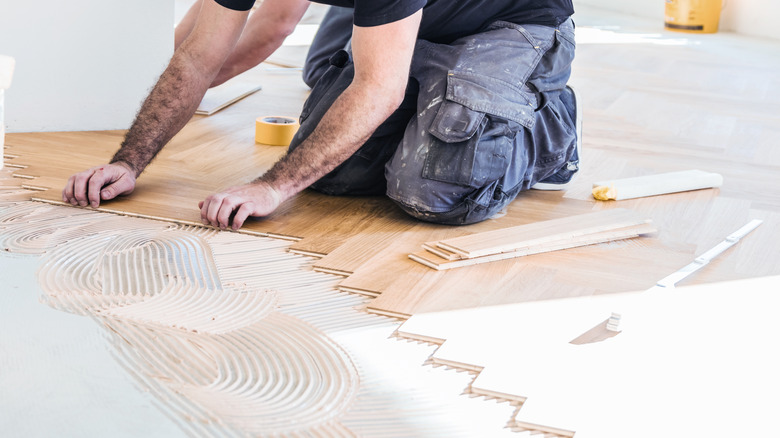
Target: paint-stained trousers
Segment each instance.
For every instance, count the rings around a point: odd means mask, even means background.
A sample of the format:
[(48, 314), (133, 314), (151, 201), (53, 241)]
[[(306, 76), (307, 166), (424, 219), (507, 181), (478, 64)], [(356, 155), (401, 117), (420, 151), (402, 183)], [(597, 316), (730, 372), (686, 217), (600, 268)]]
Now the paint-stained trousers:
[[(450, 44), (436, 44), (423, 40), (417, 40), (404, 102), (355, 154), (333, 171), (312, 185), (312, 189), (331, 195), (349, 195), (386, 194), (410, 215), (425, 221), (448, 224), (470, 224), (489, 218), (510, 203), (518, 193), (562, 169), (575, 151), (576, 137), (572, 109), (566, 107), (560, 97), (569, 78), (575, 48), (573, 22), (568, 20), (556, 28), (538, 25), (521, 25), (498, 21), (482, 33), (458, 39)], [(330, 59), (330, 66), (316, 82), (301, 114), (301, 127), (290, 146), (292, 151), (312, 132), (327, 110), (354, 78), (354, 67), (348, 50), (338, 50)]]

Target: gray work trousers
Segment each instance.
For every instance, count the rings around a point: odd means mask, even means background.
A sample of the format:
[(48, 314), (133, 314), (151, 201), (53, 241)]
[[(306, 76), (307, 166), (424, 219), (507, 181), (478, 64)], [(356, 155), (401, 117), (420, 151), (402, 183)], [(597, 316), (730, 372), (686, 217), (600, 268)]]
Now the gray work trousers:
[[(483, 32), (458, 39), (450, 44), (437, 44), (424, 40), (417, 40), (404, 101), (357, 152), (333, 171), (312, 185), (312, 189), (331, 195), (367, 195), (386, 194), (410, 215), (425, 221), (448, 224), (470, 224), (489, 218), (513, 200), (518, 194), (564, 167), (577, 146), (573, 109), (566, 106), (560, 97), (569, 78), (575, 48), (573, 22), (569, 20), (556, 27), (496, 22)], [(316, 82), (301, 114), (301, 127), (290, 146), (293, 151), (313, 130), (331, 105), (351, 82), (355, 73), (349, 51), (339, 50), (330, 59), (330, 67)]]

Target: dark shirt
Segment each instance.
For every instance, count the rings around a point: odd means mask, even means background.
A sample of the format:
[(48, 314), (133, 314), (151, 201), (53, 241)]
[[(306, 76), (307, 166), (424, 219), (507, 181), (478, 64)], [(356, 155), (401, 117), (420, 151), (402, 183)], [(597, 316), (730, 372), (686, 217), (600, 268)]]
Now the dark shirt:
[[(315, 2), (351, 8), (354, 8), (354, 22), (356, 26), (367, 27), (390, 23), (407, 17), (424, 7), (422, 22), (418, 37), (439, 43), (446, 43), (463, 36), (475, 34), (486, 28), (490, 23), (500, 20), (520, 24), (538, 24), (556, 27), (574, 13), (572, 0), (318, 0)], [(215, 0), (220, 4), (231, 9), (248, 10), (254, 5), (254, 0)]]

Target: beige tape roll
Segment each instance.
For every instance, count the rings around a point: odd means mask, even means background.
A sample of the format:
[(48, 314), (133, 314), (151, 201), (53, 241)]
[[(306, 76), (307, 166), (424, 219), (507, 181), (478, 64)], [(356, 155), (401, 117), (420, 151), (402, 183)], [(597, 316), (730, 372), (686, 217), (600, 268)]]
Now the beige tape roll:
[(292, 118), (276, 116), (264, 116), (256, 119), (256, 130), (255, 139), (256, 143), (280, 146), (288, 146), (299, 127), (298, 121)]

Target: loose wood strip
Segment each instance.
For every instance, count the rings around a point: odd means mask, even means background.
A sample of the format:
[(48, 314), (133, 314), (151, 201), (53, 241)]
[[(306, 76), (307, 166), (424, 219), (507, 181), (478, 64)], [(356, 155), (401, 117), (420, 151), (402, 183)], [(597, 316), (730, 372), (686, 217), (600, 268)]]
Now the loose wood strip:
[(723, 183), (723, 178), (720, 174), (700, 171), (701, 170), (686, 170), (688, 171), (673, 172), (597, 182), (593, 184), (593, 195), (596, 200), (622, 200), (702, 189), (720, 187)]
[(565, 238), (573, 238), (584, 235), (638, 225), (649, 222), (649, 220), (632, 211), (625, 209), (612, 209), (514, 227), (440, 241), (437, 246), (452, 252), (471, 258), (511, 251)]
[(422, 246), (425, 250), (441, 258), (448, 260), (459, 260), (463, 258), (463, 256), (457, 253), (452, 252), (442, 248), (437, 247), (438, 242), (425, 242)]
[(409, 258), (437, 270), (444, 270), (501, 260), (554, 251), (624, 239), (637, 237), (642, 234), (648, 234), (658, 231), (652, 224), (644, 224), (636, 227), (627, 227), (622, 229), (592, 234), (569, 239), (563, 239), (549, 242), (540, 246), (528, 247), (508, 252), (468, 259), (452, 260), (441, 258), (427, 251), (422, 251), (409, 255)]
[(229, 81), (216, 87), (209, 89), (204, 96), (196, 111), (196, 114), (205, 115), (211, 115), (228, 106), (260, 90), (262, 87), (254, 83), (250, 83)]

